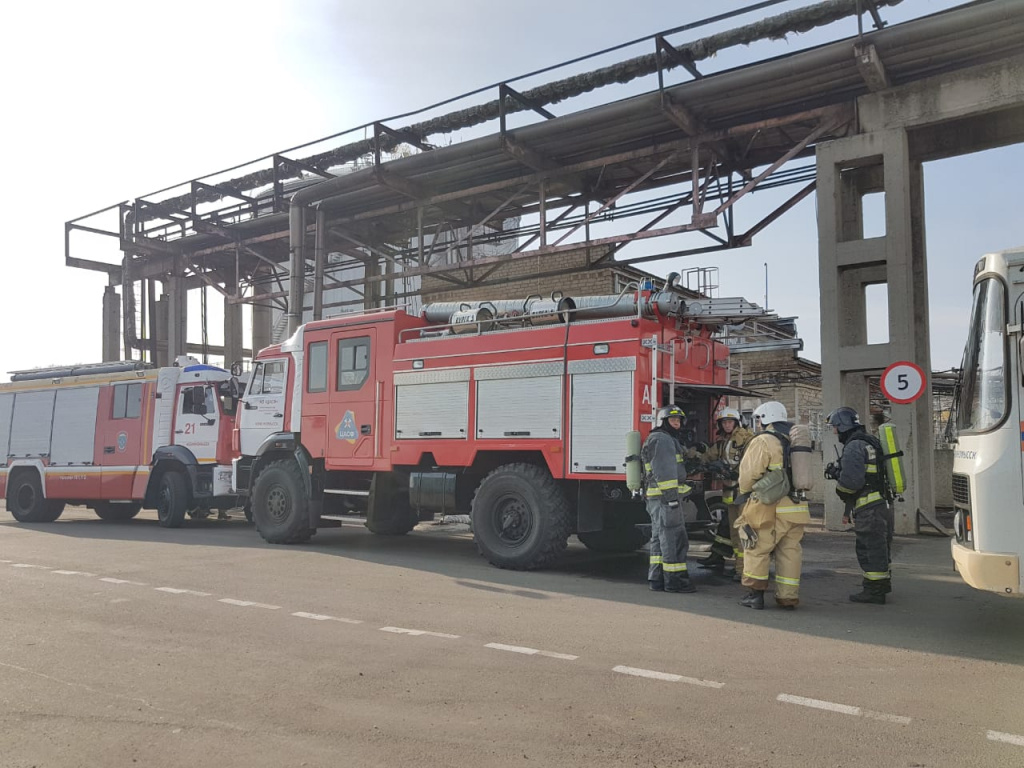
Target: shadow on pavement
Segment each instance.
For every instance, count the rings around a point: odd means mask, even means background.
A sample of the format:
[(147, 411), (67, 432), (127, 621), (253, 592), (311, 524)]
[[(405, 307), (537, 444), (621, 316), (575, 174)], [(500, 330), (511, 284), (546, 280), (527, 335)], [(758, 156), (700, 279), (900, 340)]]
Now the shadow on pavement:
[(573, 537), (563, 560), (545, 571), (521, 572), (496, 569), (479, 556), (466, 526), (444, 527), (425, 522), (406, 537), (375, 536), (356, 523), (320, 531), (311, 543), (294, 548), (266, 544), (245, 520), (189, 520), (183, 529), (162, 529), (148, 510), (132, 521), (113, 523), (92, 518), (87, 511), (69, 510), (70, 514), (53, 524), (21, 525), (9, 520), (0, 522), (0, 538), (7, 527), (72, 538), (183, 545), (264, 549), (284, 557), (296, 550), (339, 559), (339, 569), (352, 560), (442, 575), (468, 589), (544, 601), (554, 594), (620, 602), (859, 643), (882, 645), (958, 658), (978, 658), (1024, 666), (1024, 601), (972, 590), (954, 573), (947, 539), (939, 536), (897, 537), (894, 543), (894, 591), (887, 606), (853, 605), (847, 600), (848, 593), (859, 590), (860, 579), (852, 533), (829, 532), (816, 525), (809, 526), (805, 537), (800, 609), (792, 613), (772, 608), (754, 612), (737, 604), (746, 589), (699, 568), (694, 561), (708, 548), (705, 542), (692, 542), (689, 569), (699, 591), (691, 595), (652, 593), (646, 589), (646, 554), (605, 555), (588, 551)]

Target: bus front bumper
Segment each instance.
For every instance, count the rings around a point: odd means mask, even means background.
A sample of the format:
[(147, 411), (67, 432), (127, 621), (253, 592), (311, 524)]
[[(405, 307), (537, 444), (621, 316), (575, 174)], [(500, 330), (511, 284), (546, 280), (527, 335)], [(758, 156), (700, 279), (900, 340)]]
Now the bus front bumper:
[(951, 549), (956, 571), (960, 573), (965, 582), (976, 589), (991, 591), (1005, 595), (1024, 596), (1021, 592), (1019, 557), (1014, 555), (979, 553), (951, 539)]

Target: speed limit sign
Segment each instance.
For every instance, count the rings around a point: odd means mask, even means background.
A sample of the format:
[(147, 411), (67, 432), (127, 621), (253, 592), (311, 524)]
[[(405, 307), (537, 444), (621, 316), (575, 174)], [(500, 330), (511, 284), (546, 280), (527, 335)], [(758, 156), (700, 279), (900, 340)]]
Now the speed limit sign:
[(885, 369), (880, 380), (881, 389), (888, 400), (893, 403), (902, 404), (908, 404), (914, 402), (924, 393), (927, 382), (925, 373), (920, 366), (908, 361), (900, 361), (892, 364)]

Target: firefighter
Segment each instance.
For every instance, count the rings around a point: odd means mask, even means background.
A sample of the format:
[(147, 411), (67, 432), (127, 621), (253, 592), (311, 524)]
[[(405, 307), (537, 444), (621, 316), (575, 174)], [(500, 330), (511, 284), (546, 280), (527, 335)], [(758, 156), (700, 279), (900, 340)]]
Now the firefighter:
[(884, 605), (891, 590), (891, 549), (893, 525), (893, 512), (888, 503), (885, 491), (884, 468), (881, 463), (882, 449), (877, 439), (867, 433), (855, 409), (844, 406), (830, 412), (827, 421), (844, 447), (838, 464), (830, 463), (826, 469), (826, 477), (837, 481), (836, 492), (845, 505), (844, 522), (853, 521), (856, 538), (856, 553), (863, 575), (861, 592), (849, 595), (851, 602)]
[[(810, 517), (807, 504), (794, 502), (789, 496), (783, 496), (773, 503), (760, 500), (761, 496), (768, 497), (768, 490), (758, 490), (756, 494), (747, 500), (736, 524), (744, 550), (742, 584), (750, 590), (740, 603), (744, 606), (759, 610), (764, 608), (764, 594), (769, 585), (771, 555), (775, 555), (775, 601), (781, 607), (791, 611), (798, 605), (802, 554), (801, 540)], [(744, 497), (754, 492), (754, 483), (777, 481), (787, 470), (785, 456), (790, 426), (785, 406), (776, 401), (768, 401), (754, 411), (755, 421), (762, 431), (748, 443), (740, 463), (739, 490)]]
[(681, 503), (693, 489), (679, 479), (684, 449), (679, 441), (685, 414), (677, 405), (662, 407), (658, 412), (656, 425), (642, 445), (641, 456), (645, 471), (645, 489), (646, 505), (652, 524), (648, 577), (649, 586), (652, 591), (680, 592), (691, 593), (697, 590), (688, 576), (686, 558), (689, 545)]
[(743, 568), (743, 551), (735, 524), (743, 507), (735, 502), (737, 492), (738, 470), (744, 449), (754, 435), (741, 424), (739, 411), (732, 408), (724, 408), (717, 418), (717, 439), (703, 457), (708, 464), (716, 464), (724, 478), (723, 483), (722, 501), (728, 506), (728, 514), (719, 522), (709, 556), (701, 561), (701, 566), (723, 572), (726, 559), (735, 558), (734, 579), (740, 581)]

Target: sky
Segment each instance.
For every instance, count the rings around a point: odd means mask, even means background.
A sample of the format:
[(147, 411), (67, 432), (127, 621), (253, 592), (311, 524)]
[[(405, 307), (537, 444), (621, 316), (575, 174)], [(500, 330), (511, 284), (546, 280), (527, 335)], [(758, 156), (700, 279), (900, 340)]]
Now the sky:
[[(106, 275), (64, 267), (64, 222), (95, 210), (340, 131), (420, 107), (548, 65), (706, 17), (750, 4), (736, 0), (634, 0), (628, 3), (595, 3), (590, 0), (522, 0), (514, 5), (494, 0), (368, 3), (345, 0), (182, 0), (154, 3), (97, 0), (77, 4), (7, 3), (0, 14), (5, 40), (0, 50), (0, 97), (5, 105), (2, 201), (7, 220), (5, 279), (0, 282), (0, 321), (10, 330), (0, 351), (0, 372), (46, 365), (100, 360), (101, 301)], [(959, 363), (969, 311), (972, 267), (980, 254), (1024, 244), (1017, 217), (1019, 177), (1006, 169), (1022, 166), (1024, 147), (1018, 146), (926, 165), (926, 212), (933, 369), (946, 369)], [(769, 304), (781, 316), (797, 316), (806, 358), (820, 359), (815, 203), (813, 195), (756, 238), (754, 247), (693, 259), (647, 264), (649, 270), (664, 273), (699, 266), (719, 266), (720, 293), (763, 303), (767, 263)], [(856, 32), (853, 19), (826, 31), (723, 53), (707, 66), (710, 71)], [(893, 22), (957, 5), (952, 0), (908, 0), (882, 14)], [(801, 0), (673, 38), (676, 43), (811, 3)], [(883, 341), (885, 297), (870, 294), (871, 341)], [(667, 236), (657, 243), (665, 252), (680, 248)], [(192, 312), (189, 340), (198, 340)], [(107, 261), (120, 256), (111, 242)]]

